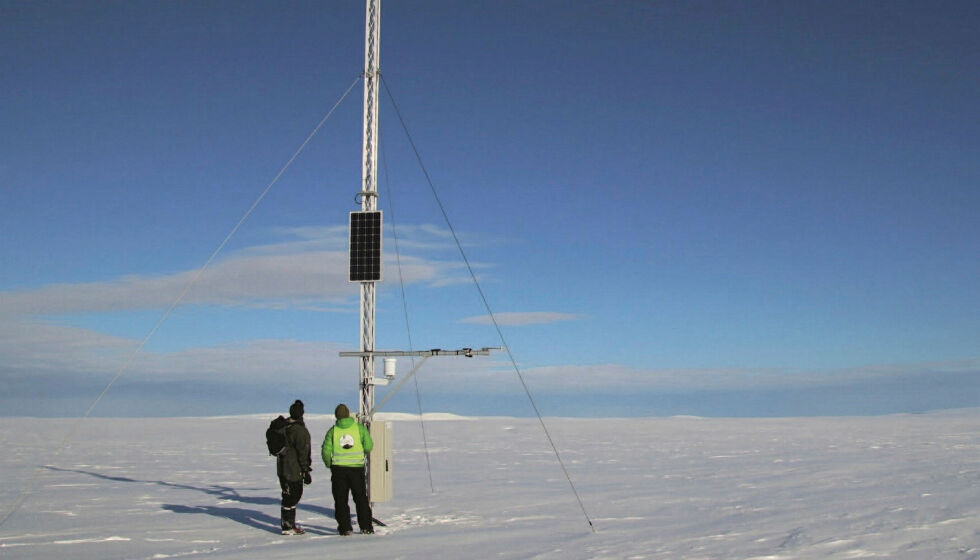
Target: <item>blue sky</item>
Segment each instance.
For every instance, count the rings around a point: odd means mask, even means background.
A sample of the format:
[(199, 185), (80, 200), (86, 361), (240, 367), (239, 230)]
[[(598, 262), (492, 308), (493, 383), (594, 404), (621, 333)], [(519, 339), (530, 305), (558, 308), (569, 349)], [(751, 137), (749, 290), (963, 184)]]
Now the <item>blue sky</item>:
[[(386, 211), (385, 282), (379, 285), (378, 348), (407, 349), (406, 306), (415, 348), (500, 345), (394, 111), (394, 98), (541, 412), (552, 415), (750, 415), (871, 414), (980, 406), (980, 70), (980, 6), (971, 2), (434, 2), (385, 2), (380, 67), (392, 96), (382, 95), (382, 208)], [(302, 142), (363, 70), (363, 5), (359, 2), (0, 2), (0, 198), (0, 399), (5, 414), (76, 415), (85, 411)], [(280, 410), (298, 396), (318, 411), (356, 398), (357, 363), (336, 355), (357, 345), (357, 289), (346, 281), (346, 222), (360, 184), (362, 86), (359, 82), (97, 406), (93, 415), (229, 414)], [(432, 359), (419, 373), (423, 408), (465, 414), (532, 414), (515, 372), (502, 354), (493, 359)], [(390, 403), (390, 410), (418, 410), (412, 383)], [(398, 235), (401, 275), (396, 265), (393, 233)]]

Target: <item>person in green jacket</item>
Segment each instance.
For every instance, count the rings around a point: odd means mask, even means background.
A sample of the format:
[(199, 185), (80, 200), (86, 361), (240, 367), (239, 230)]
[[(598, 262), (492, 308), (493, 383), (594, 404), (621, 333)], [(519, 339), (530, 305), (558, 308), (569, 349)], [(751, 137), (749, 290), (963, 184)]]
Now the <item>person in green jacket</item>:
[(352, 535), (352, 526), (348, 498), (349, 494), (353, 495), (359, 529), (362, 534), (370, 534), (374, 533), (371, 507), (367, 494), (365, 472), (365, 454), (372, 450), (373, 442), (367, 429), (350, 417), (349, 408), (341, 402), (335, 409), (336, 424), (329, 429), (324, 439), (321, 450), (324, 463), (331, 471), (332, 492), (339, 535)]

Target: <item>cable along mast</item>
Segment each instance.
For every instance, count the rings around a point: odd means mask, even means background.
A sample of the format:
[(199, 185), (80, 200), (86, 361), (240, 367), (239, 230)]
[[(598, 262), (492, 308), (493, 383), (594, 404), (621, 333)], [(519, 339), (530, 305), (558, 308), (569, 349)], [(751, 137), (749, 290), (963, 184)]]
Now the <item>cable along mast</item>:
[[(341, 357), (357, 357), (359, 362), (359, 403), (357, 420), (368, 428), (375, 443), (374, 449), (367, 457), (366, 466), (368, 473), (368, 495), (371, 502), (390, 502), (392, 495), (392, 451), (391, 422), (374, 421), (375, 405), (375, 387), (387, 385), (395, 376), (395, 357), (422, 357), (421, 361), (386, 395), (382, 405), (412, 377), (430, 356), (463, 356), (488, 355), (493, 348), (447, 350), (437, 349), (422, 351), (375, 351), (376, 283), (382, 281), (382, 213), (378, 208), (378, 193), (377, 189), (380, 58), (380, 0), (366, 0), (362, 167), (362, 182), (359, 194), (361, 210), (349, 214), (349, 282), (360, 282), (360, 309), (359, 352), (340, 352)], [(384, 359), (384, 377), (375, 377), (375, 359), (379, 357)]]

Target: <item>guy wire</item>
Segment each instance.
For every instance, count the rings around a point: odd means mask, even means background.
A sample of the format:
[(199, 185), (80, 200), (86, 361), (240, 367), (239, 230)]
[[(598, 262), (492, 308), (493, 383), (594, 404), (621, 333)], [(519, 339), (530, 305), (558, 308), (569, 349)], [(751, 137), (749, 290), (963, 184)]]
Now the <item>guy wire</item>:
[[(79, 427), (90, 415), (110, 389), (128, 369), (150, 340), (180, 304), (240, 228), (313, 138), (362, 77), (359, 75), (350, 85), (340, 98), (319, 122), (240, 219), (206, 261), (188, 282), (181, 292), (115, 373), (114, 375), (80, 418), (72, 424), (52, 458), (57, 458), (75, 436)], [(19, 509), (36, 484), (43, 466), (38, 466), (34, 471), (31, 479), (23, 488), (18, 498), (0, 520), (0, 527)]]
[[(387, 196), (389, 213), (400, 286), (407, 337), (409, 351), (414, 351), (414, 347), (403, 273), (401, 264), (399, 246), (394, 208), (394, 203), (384, 143), (384, 135), (379, 133), (379, 141), (382, 158), (382, 163), (384, 174), (384, 182), (387, 188), (386, 192)], [(417, 405), (419, 413), (419, 419), (431, 493), (435, 494), (431, 465), (430, 454), (427, 442), (427, 437), (423, 413), (421, 393), (418, 376), (413, 376), (415, 387)], [(414, 370), (415, 360), (412, 356), (410, 360)]]
[(493, 324), (510, 362), (520, 381), (526, 395), (549, 443), (560, 467), (592, 532), (596, 534), (596, 529), (575, 486), (560, 454), (556, 446), (521, 370), (506, 341), (501, 328), (463, 248), (458, 236), (425, 165), (385, 79), (382, 75), (381, 82), (384, 86), (390, 100), (432, 193), (453, 238), (465, 265)]

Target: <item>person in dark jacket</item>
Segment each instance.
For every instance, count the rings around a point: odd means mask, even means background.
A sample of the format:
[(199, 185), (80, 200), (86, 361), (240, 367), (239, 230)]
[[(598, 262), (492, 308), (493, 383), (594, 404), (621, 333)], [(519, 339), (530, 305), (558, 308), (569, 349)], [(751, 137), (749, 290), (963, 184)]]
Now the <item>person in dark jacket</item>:
[(281, 514), (281, 524), (282, 534), (287, 535), (302, 534), (306, 532), (296, 522), (296, 507), (302, 496), (304, 484), (311, 484), (311, 437), (303, 421), (304, 405), (301, 400), (297, 400), (289, 407), (289, 417), (285, 432), (287, 447), (277, 458), (277, 473), (282, 491)]
[(331, 472), (332, 491), (339, 535), (352, 535), (352, 526), (348, 498), (349, 494), (353, 495), (359, 528), (362, 534), (370, 534), (374, 532), (371, 508), (366, 489), (365, 466), (365, 454), (372, 450), (373, 444), (369, 431), (350, 417), (349, 408), (344, 404), (339, 404), (335, 410), (336, 424), (328, 430), (321, 448), (322, 459)]

